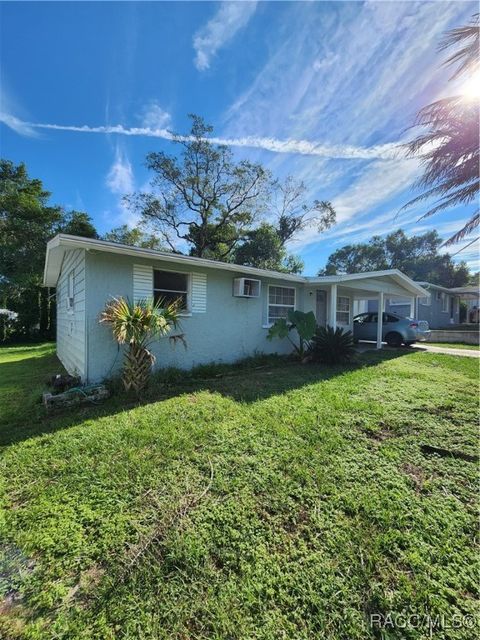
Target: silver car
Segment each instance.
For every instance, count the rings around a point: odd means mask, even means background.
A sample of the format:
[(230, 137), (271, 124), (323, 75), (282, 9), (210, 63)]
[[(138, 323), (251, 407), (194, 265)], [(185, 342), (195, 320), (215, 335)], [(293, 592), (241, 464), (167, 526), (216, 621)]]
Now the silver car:
[[(430, 337), (429, 322), (409, 319), (390, 312), (383, 312), (383, 322), (382, 339), (390, 346), (400, 347), (402, 343), (408, 346), (418, 341), (425, 341)], [(353, 318), (353, 332), (355, 341), (364, 340), (377, 341), (377, 332), (378, 316), (377, 312), (361, 313)]]

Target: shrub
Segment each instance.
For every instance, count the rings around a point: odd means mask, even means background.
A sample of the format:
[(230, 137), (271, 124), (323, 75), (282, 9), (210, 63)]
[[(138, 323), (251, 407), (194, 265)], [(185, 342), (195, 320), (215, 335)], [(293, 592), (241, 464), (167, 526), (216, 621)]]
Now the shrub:
[(352, 332), (339, 328), (334, 329), (330, 326), (325, 327), (317, 327), (316, 331), (311, 341), (310, 352), (310, 356), (314, 362), (321, 362), (332, 365), (337, 364), (341, 364), (350, 360), (355, 355), (355, 350)]
[[(314, 313), (311, 311), (307, 313), (290, 310), (288, 313), (288, 319), (280, 318), (270, 327), (267, 339), (271, 340), (274, 338), (286, 338), (290, 341), (301, 360), (305, 356), (306, 352), (310, 346), (310, 341), (314, 334), (316, 327), (316, 321)], [(289, 333), (295, 329), (298, 336), (298, 344), (291, 339)]]
[(18, 313), (5, 308), (0, 308), (0, 341), (5, 341), (9, 338), (14, 335), (18, 322)]

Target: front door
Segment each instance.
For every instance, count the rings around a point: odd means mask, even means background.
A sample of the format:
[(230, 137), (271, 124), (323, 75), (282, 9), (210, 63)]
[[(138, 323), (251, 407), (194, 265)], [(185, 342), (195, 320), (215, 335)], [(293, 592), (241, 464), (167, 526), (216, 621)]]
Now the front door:
[(318, 326), (325, 327), (326, 325), (326, 292), (321, 290), (316, 290), (316, 321)]

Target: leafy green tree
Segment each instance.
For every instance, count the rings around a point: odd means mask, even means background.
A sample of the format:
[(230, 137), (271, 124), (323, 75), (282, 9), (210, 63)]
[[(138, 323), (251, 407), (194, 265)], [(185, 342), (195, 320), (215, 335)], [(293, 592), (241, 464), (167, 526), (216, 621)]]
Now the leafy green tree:
[[(480, 126), (478, 101), (467, 101), (463, 95), (444, 98), (426, 106), (418, 114), (415, 124), (424, 130), (408, 144), (408, 155), (420, 158), (424, 167), (424, 172), (414, 186), (421, 189), (422, 193), (409, 201), (404, 208), (435, 197), (435, 203), (423, 214), (422, 219), (454, 206), (474, 204), (474, 210), (464, 225), (446, 241), (445, 245), (456, 243), (472, 233), (480, 223), (480, 213), (478, 207), (478, 200), (480, 184), (480, 149), (479, 144)], [(451, 79), (475, 72), (480, 68), (479, 48), (480, 42), (479, 14), (475, 14), (472, 24), (447, 32), (440, 45), (441, 50), (456, 49), (444, 64), (459, 64)]]
[(190, 132), (186, 135), (172, 134), (172, 142), (180, 152), (179, 157), (161, 152), (152, 152), (147, 155), (147, 166), (154, 174), (151, 184), (154, 191), (147, 193), (138, 193), (126, 197), (127, 203), (158, 231), (162, 239), (172, 250), (176, 250), (178, 241), (189, 244), (191, 255), (200, 257), (213, 256), (219, 259), (225, 259), (249, 229), (262, 208), (269, 176), (267, 171), (260, 165), (244, 160), (238, 162), (234, 160), (232, 151), (229, 147), (212, 143), (208, 138), (214, 129), (200, 117), (191, 115), (192, 124)]
[(104, 235), (102, 239), (107, 241), (144, 248), (158, 250), (166, 250), (162, 243), (161, 239), (155, 234), (146, 232), (140, 226), (130, 227), (125, 224), (111, 230)]
[(58, 228), (57, 232), (91, 238), (98, 238), (99, 236), (91, 218), (87, 213), (73, 210), (68, 212), (63, 212), (63, 218)]
[(465, 263), (454, 264), (450, 254), (438, 252), (442, 244), (442, 240), (435, 230), (421, 235), (409, 237), (400, 229), (382, 238), (376, 235), (367, 243), (348, 245), (335, 251), (328, 259), (325, 269), (320, 271), (318, 275), (333, 275), (341, 273), (351, 273), (383, 270), (388, 269), (398, 269), (413, 279), (419, 281), (424, 281), (448, 287), (464, 286), (469, 280), (469, 270)]
[(245, 242), (236, 249), (233, 256), (233, 261), (237, 264), (265, 269), (297, 273), (303, 271), (303, 262), (295, 256), (288, 255), (276, 228), (270, 224), (263, 223), (258, 228), (248, 232), (246, 236)]
[(338, 249), (329, 256), (327, 263), (324, 269), (319, 272), (319, 275), (335, 275), (341, 273), (351, 273), (383, 270), (389, 268), (386, 255), (385, 242), (380, 236), (374, 236), (368, 243), (350, 244)]
[(60, 231), (71, 233), (96, 233), (87, 214), (76, 212), (66, 213), (62, 207), (49, 205), (50, 193), (44, 189), (41, 180), (30, 178), (24, 163), (17, 165), (5, 159), (0, 160), (0, 306), (19, 314), (15, 326), (18, 334), (27, 338), (35, 333), (44, 336), (54, 331), (54, 305), (52, 301), (53, 291), (42, 287), (42, 280), (46, 242)]

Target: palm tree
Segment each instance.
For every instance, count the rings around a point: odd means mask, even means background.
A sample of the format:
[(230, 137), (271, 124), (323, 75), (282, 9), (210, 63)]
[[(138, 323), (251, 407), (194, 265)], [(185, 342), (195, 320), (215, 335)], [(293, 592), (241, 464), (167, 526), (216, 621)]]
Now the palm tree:
[[(461, 204), (466, 205), (478, 200), (480, 182), (479, 159), (479, 106), (477, 101), (470, 102), (465, 100), (463, 96), (453, 96), (436, 101), (420, 110), (414, 126), (420, 126), (428, 130), (407, 144), (408, 156), (420, 157), (425, 171), (413, 186), (424, 189), (423, 193), (409, 201), (403, 208), (407, 208), (418, 202), (434, 197), (438, 198), (432, 207), (422, 215), (420, 219), (431, 216), (439, 211)], [(480, 67), (479, 52), (480, 35), (479, 14), (475, 14), (470, 25), (447, 32), (439, 45), (439, 50), (445, 50), (462, 45), (443, 64), (460, 64), (450, 79), (455, 79), (467, 73), (477, 72)], [(471, 233), (480, 223), (480, 212), (477, 208), (463, 227), (448, 239), (443, 245), (448, 245), (458, 242)]]
[(111, 325), (113, 336), (119, 345), (128, 344), (128, 350), (125, 352), (122, 379), (126, 392), (132, 390), (138, 395), (145, 389), (148, 384), (155, 358), (148, 347), (154, 338), (168, 334), (172, 328), (178, 326), (178, 305), (174, 303), (164, 305), (161, 300), (156, 303), (150, 300), (144, 300), (134, 303), (124, 298), (114, 298), (108, 302), (100, 317), (100, 322)]

